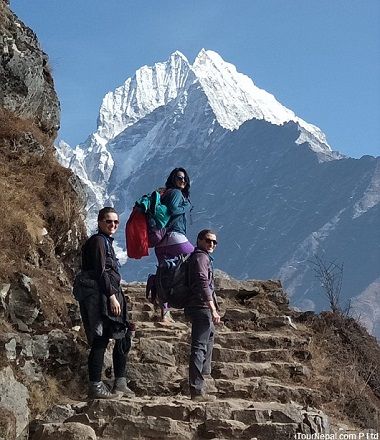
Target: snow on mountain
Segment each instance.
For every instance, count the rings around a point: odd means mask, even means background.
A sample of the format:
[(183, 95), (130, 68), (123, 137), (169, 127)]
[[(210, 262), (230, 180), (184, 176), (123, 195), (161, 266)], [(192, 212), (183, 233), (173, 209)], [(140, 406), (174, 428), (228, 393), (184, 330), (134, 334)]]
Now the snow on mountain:
[(189, 62), (185, 56), (178, 51), (175, 51), (166, 62), (157, 63), (153, 66), (144, 66), (137, 70), (135, 74), (132, 78), (128, 78), (123, 85), (117, 88), (114, 92), (110, 92), (106, 94), (100, 107), (97, 133), (104, 143), (113, 138), (123, 131), (124, 129), (133, 124), (157, 108), (166, 104), (176, 98), (180, 90), (184, 87), (190, 68)]
[(380, 203), (380, 161), (376, 167), (375, 171), (368, 186), (360, 200), (355, 204), (353, 217), (354, 219), (358, 217), (363, 214), (376, 205)]
[[(291, 295), (293, 304), (303, 308), (311, 307), (317, 310), (327, 306), (309, 263), (314, 254), (343, 263), (345, 267), (343, 300), (357, 297), (379, 278), (380, 247), (374, 238), (380, 229), (380, 160), (367, 155), (359, 160), (349, 158), (332, 151), (320, 129), (302, 120), (276, 100), (272, 95), (256, 86), (251, 79), (240, 73), (215, 52), (202, 50), (191, 65), (181, 52), (174, 52), (166, 62), (142, 67), (120, 87), (105, 96), (100, 109), (97, 130), (82, 144), (73, 149), (63, 143), (59, 143), (57, 154), (62, 164), (71, 168), (84, 182), (88, 196), (88, 222), (90, 231), (95, 228), (97, 210), (108, 204), (116, 206), (123, 224), (127, 218), (135, 200), (143, 194), (163, 184), (170, 170), (176, 166), (184, 166), (189, 172), (192, 180), (193, 224), (189, 223), (188, 237), (193, 240), (199, 228), (210, 227), (218, 232), (220, 244), (216, 255), (218, 267), (235, 277), (280, 278)], [(122, 268), (125, 278), (143, 280), (155, 267), (154, 257), (129, 262)], [(369, 316), (374, 328), (379, 329), (380, 313)], [(116, 239), (121, 252), (124, 240), (122, 227)]]
[(307, 140), (306, 132), (316, 140), (313, 145), (317, 151), (327, 152), (332, 150), (327, 143), (324, 133), (317, 127), (307, 123), (277, 101), (273, 95), (257, 87), (249, 77), (237, 71), (235, 66), (224, 61), (216, 52), (202, 49), (196, 58), (192, 67), (208, 98), (210, 104), (220, 125), (231, 130), (239, 128), (243, 122), (252, 119), (263, 119), (273, 124), (279, 125), (291, 121), (297, 122), (304, 130), (300, 143)]

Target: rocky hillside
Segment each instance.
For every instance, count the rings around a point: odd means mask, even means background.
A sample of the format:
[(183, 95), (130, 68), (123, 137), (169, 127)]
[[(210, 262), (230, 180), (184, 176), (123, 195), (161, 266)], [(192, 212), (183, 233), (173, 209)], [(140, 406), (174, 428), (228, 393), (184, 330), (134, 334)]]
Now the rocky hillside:
[[(10, 431), (20, 435), (25, 429), (39, 396), (55, 386), (47, 371), (53, 357), (59, 358), (59, 348), (69, 336), (62, 336), (59, 328), (71, 328), (70, 309), (72, 301), (70, 291), (73, 264), (77, 259), (77, 250), (84, 236), (84, 231), (81, 210), (83, 203), (80, 185), (70, 171), (61, 167), (55, 159), (53, 144), (59, 125), (60, 109), (46, 55), (40, 48), (35, 34), (10, 11), (7, 2), (0, 1), (0, 193), (0, 227), (2, 231), (0, 240), (0, 438), (13, 439), (14, 435), (3, 431), (4, 422), (11, 422)], [(16, 354), (27, 356), (20, 364), (16, 359)], [(43, 360), (44, 368), (36, 364), (36, 359)], [(9, 357), (9, 349), (14, 354)]]

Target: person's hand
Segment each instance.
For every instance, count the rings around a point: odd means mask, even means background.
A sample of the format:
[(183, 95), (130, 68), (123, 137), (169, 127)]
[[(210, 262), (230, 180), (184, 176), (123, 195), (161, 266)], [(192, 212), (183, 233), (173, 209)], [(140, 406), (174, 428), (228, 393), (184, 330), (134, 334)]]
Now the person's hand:
[(216, 325), (220, 324), (221, 320), (221, 318), (217, 311), (215, 310), (216, 311), (212, 311), (212, 320), (215, 325)]
[(112, 314), (116, 316), (120, 316), (121, 312), (121, 308), (119, 303), (114, 293), (109, 299), (110, 301), (110, 309)]

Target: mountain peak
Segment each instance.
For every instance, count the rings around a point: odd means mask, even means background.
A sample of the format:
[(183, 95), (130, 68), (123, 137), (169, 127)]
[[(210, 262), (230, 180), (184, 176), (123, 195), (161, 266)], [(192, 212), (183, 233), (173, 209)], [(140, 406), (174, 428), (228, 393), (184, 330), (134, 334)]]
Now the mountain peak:
[(180, 58), (181, 59), (187, 63), (189, 64), (189, 62), (186, 56), (181, 52), (177, 50), (176, 50), (170, 55), (169, 59), (176, 59)]
[[(296, 122), (300, 128), (299, 144), (308, 140), (312, 149), (319, 152), (330, 154), (331, 150), (327, 144), (325, 136), (319, 128), (307, 123), (297, 116), (290, 110), (277, 101), (273, 95), (258, 87), (254, 83), (248, 76), (238, 72), (235, 66), (225, 61), (217, 52), (202, 48), (191, 65), (185, 55), (178, 50), (174, 51), (166, 61), (157, 63), (152, 66), (144, 66), (137, 70), (134, 76), (127, 79), (125, 83), (114, 91), (107, 94), (102, 103), (99, 114), (97, 135), (100, 143), (105, 144), (122, 131), (159, 107), (168, 103), (184, 91), (195, 81), (199, 83), (203, 90), (219, 124), (224, 128), (231, 130), (237, 129), (246, 121), (252, 119), (265, 120), (276, 125), (281, 125), (290, 121)], [(190, 72), (192, 81), (188, 81)]]

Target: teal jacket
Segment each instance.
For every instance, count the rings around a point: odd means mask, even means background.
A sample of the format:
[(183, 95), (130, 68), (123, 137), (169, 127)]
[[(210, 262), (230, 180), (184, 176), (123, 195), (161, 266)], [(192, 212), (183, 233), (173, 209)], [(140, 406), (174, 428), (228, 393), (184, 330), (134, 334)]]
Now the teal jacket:
[(167, 227), (169, 231), (176, 232), (186, 235), (186, 213), (190, 212), (192, 206), (189, 200), (184, 197), (180, 189), (169, 189), (161, 198), (161, 203), (165, 205), (168, 209), (168, 213), (170, 214), (170, 219), (166, 227)]

